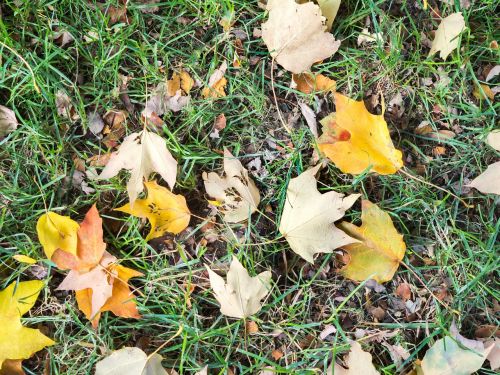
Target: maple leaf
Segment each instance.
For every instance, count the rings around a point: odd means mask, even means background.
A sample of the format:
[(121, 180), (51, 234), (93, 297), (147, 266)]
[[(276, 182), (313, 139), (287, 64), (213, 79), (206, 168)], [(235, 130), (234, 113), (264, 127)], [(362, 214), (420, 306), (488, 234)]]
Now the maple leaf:
[(439, 51), (441, 59), (445, 60), (452, 51), (458, 47), (459, 39), (458, 37), (465, 27), (465, 22), (461, 12), (454, 13), (441, 20), (441, 22), (436, 31), (435, 36), (430, 49), (429, 56), (433, 55)]
[(106, 179), (111, 178), (117, 175), (121, 169), (131, 170), (131, 175), (127, 185), (130, 203), (132, 206), (140, 192), (144, 189), (143, 183), (145, 178), (147, 181), (151, 173), (155, 172), (159, 173), (172, 190), (176, 180), (177, 168), (177, 162), (172, 156), (166, 147), (165, 140), (157, 134), (144, 130), (139, 133), (133, 133), (125, 138), (118, 151), (112, 155), (109, 161), (97, 179)]
[(208, 97), (215, 98), (222, 97), (226, 96), (225, 89), (227, 84), (227, 80), (224, 76), (227, 69), (227, 64), (225, 60), (219, 68), (214, 71), (210, 77), (208, 82), (208, 86), (203, 89), (201, 94), (205, 98), (210, 98)]
[(271, 285), (272, 275), (270, 271), (265, 271), (254, 277), (250, 277), (248, 272), (241, 264), (234, 255), (227, 276), (227, 282), (220, 276), (214, 272), (206, 265), (205, 266), (209, 274), (210, 283), (215, 295), (215, 297), (221, 306), (221, 313), (227, 316), (235, 318), (246, 318), (260, 311), (262, 306), (260, 302), (270, 291)]
[(190, 212), (186, 204), (185, 198), (181, 195), (175, 195), (167, 189), (159, 185), (154, 181), (150, 181), (145, 183), (148, 194), (146, 198), (137, 200), (132, 207), (129, 203), (115, 210), (123, 212), (142, 218), (148, 218), (152, 228), (146, 238), (146, 241), (155, 238), (163, 236), (167, 232), (177, 234), (184, 230), (188, 225), (190, 220)]
[[(41, 333), (38, 329), (33, 329), (25, 327), (21, 324), (21, 317), (33, 307), (43, 286), (43, 282), (39, 281), (28, 281), (17, 283), (13, 281), (7, 288), (0, 292), (0, 371), (7, 369), (3, 365), (6, 360), (20, 360), (29, 358), (36, 352), (48, 346), (54, 345), (55, 342)], [(16, 367), (16, 363), (8, 363), (8, 366), (12, 366)]]
[(346, 210), (350, 208), (360, 195), (356, 193), (346, 197), (342, 194), (332, 191), (322, 194), (317, 189), (317, 182), (314, 176), (322, 165), (318, 165), (306, 171), (291, 180), (288, 186), (285, 203), (279, 229), (280, 233), (286, 238), (292, 250), (310, 263), (314, 262), (313, 258), (316, 253), (331, 253), (335, 249), (356, 241), (335, 226), (334, 222), (342, 218)]
[(333, 374), (338, 375), (377, 375), (381, 374), (377, 371), (372, 363), (372, 356), (367, 352), (363, 351), (360, 344), (353, 341), (351, 344), (351, 349), (349, 353), (344, 360), (348, 368), (346, 369), (335, 362), (331, 364), (325, 375), (329, 375)]
[(355, 101), (339, 93), (335, 93), (336, 112), (328, 116), (321, 121), (323, 128), (323, 134), (318, 141), (319, 148), (343, 173), (359, 174), (371, 167), (370, 171), (376, 172), (380, 174), (393, 174), (403, 166), (402, 153), (394, 147), (383, 115), (374, 115), (368, 112), (363, 101)]
[(297, 90), (303, 93), (308, 94), (319, 92), (334, 92), (336, 88), (336, 81), (329, 78), (321, 74), (315, 74), (307, 72), (305, 73), (297, 74), (293, 74), (292, 78)]
[(18, 123), (15, 113), (11, 109), (4, 106), (0, 105), (0, 137), (3, 137), (17, 129)]
[(327, 30), (330, 31), (339, 9), (341, 2), (341, 0), (317, 0), (318, 6), (320, 7), (322, 15), (326, 18), (326, 20)]
[(331, 56), (338, 50), (341, 42), (335, 40), (332, 34), (326, 32), (326, 27), (324, 23), (325, 18), (321, 16), (321, 9), (311, 1), (304, 4), (298, 4), (293, 0), (269, 0), (267, 7), (269, 14), (269, 18), (262, 26), (262, 37), (268, 49), (277, 62), (287, 70), (297, 74), (309, 70), (313, 64)]
[(397, 232), (389, 215), (374, 204), (367, 200), (362, 200), (362, 213), (361, 217), (362, 223), (360, 227), (347, 222), (343, 222), (338, 226), (349, 235), (361, 241), (341, 247), (346, 251), (349, 256), (349, 261), (341, 271), (344, 276), (353, 280), (359, 281), (363, 281), (367, 279), (373, 279), (380, 283), (391, 280), (405, 254), (406, 246), (402, 235)]
[[(500, 195), (500, 160), (488, 166), (486, 170), (472, 181), (467, 186), (475, 188), (481, 192), (485, 194), (493, 194)], [(500, 131), (496, 130), (489, 133), (487, 137), (487, 142), (490, 146), (500, 152)]]
[(124, 347), (114, 352), (96, 364), (95, 375), (167, 375), (168, 373), (162, 366), (161, 362), (163, 358), (159, 354), (155, 353), (149, 356), (142, 350), (136, 347)]
[(77, 233), (79, 229), (80, 225), (67, 216), (62, 216), (53, 212), (47, 212), (38, 219), (36, 227), (39, 240), (48, 259), (51, 259), (54, 252), (58, 249), (62, 249), (67, 252), (74, 254), (76, 254), (77, 248)]
[(226, 149), (224, 149), (224, 165), (225, 177), (221, 178), (216, 173), (212, 172), (208, 173), (204, 172), (202, 176), (207, 194), (215, 199), (222, 204), (222, 208), (224, 212), (224, 218), (227, 222), (234, 223), (243, 221), (247, 219), (251, 213), (255, 212), (260, 202), (260, 194), (253, 180), (248, 176), (248, 172), (243, 166), (240, 161), (236, 158)]

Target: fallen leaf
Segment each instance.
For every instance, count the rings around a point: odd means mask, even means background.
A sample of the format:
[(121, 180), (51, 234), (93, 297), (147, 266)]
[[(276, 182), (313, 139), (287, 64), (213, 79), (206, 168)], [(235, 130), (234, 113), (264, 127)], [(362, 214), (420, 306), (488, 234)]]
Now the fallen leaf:
[(485, 79), (486, 82), (488, 82), (492, 80), (494, 78), (500, 74), (500, 65), (495, 65), (488, 73)]
[(159, 185), (154, 181), (145, 182), (147, 193), (147, 198), (136, 200), (133, 206), (129, 203), (115, 210), (123, 212), (142, 218), (148, 218), (151, 226), (151, 230), (147, 236), (146, 241), (163, 236), (166, 232), (177, 234), (184, 230), (188, 226), (190, 219), (190, 212), (186, 204), (185, 198), (181, 195), (175, 195), (167, 189)]
[(395, 292), (396, 295), (405, 301), (411, 299), (411, 289), (409, 284), (407, 283), (402, 283), (400, 284), (399, 284)]
[(227, 69), (227, 64), (225, 60), (219, 68), (214, 71), (210, 77), (208, 82), (208, 86), (203, 89), (201, 94), (205, 98), (215, 98), (222, 97), (226, 96), (225, 89), (227, 84), (227, 80), (224, 76)]
[(0, 137), (3, 137), (17, 129), (18, 123), (15, 113), (11, 109), (4, 106), (0, 105)]
[(485, 194), (493, 194), (500, 195), (500, 160), (488, 166), (486, 170), (473, 180), (466, 186), (475, 188), (481, 192)]
[(472, 93), (475, 98), (479, 100), (483, 100), (487, 99), (494, 100), (495, 94), (496, 94), (488, 85), (484, 84), (479, 84), (481, 85), (476, 85)]
[(250, 320), (246, 322), (246, 333), (249, 334), (254, 334), (259, 332), (259, 328), (256, 322)]
[(500, 129), (497, 129), (492, 131), (487, 135), (486, 142), (493, 148), (498, 151), (500, 151)]
[(262, 306), (260, 301), (270, 292), (272, 276), (270, 271), (265, 271), (254, 277), (250, 277), (247, 270), (241, 264), (234, 255), (227, 276), (227, 283), (225, 283), (223, 278), (215, 273), (206, 264), (205, 266), (209, 274), (210, 283), (216, 298), (220, 304), (221, 313), (227, 316), (235, 318), (246, 318), (259, 312)]
[[(0, 292), (0, 334), (0, 369), (7, 371), (3, 365), (6, 360), (20, 360), (29, 358), (35, 353), (48, 346), (54, 345), (55, 342), (41, 333), (38, 329), (27, 328), (21, 324), (21, 317), (31, 309), (35, 303), (41, 290), (44, 285), (42, 281), (27, 281), (25, 282), (13, 282), (5, 289)], [(9, 363), (8, 366), (19, 367), (13, 363)]]
[(372, 362), (372, 356), (367, 352), (363, 351), (361, 345), (354, 341), (351, 344), (351, 349), (348, 355), (344, 359), (347, 369), (343, 367), (337, 363), (332, 363), (327, 371), (324, 375), (329, 375), (333, 374), (338, 375), (378, 375), (380, 374), (375, 368)]
[(326, 18), (327, 31), (328, 30), (329, 32), (332, 28), (332, 26), (338, 12), (341, 2), (341, 0), (317, 0), (317, 2), (321, 10), (322, 15)]
[(222, 113), (218, 115), (214, 121), (214, 124), (212, 132), (209, 136), (212, 138), (220, 138), (219, 133), (221, 131), (226, 128), (227, 121), (225, 115)]
[[(281, 359), (284, 355), (284, 354), (281, 350), (277, 349), (274, 349), (271, 354), (271, 355), (275, 361), (277, 361)], [(274, 374), (273, 372), (272, 374)]]
[(125, 138), (118, 151), (112, 155), (109, 161), (101, 173), (97, 178), (102, 180), (111, 178), (117, 175), (121, 169), (131, 170), (131, 175), (127, 184), (127, 189), (129, 196), (130, 205), (133, 205), (139, 193), (143, 191), (144, 187), (143, 181), (148, 179), (151, 173), (155, 172), (159, 173), (172, 189), (176, 181), (177, 167), (177, 162), (172, 156), (166, 147), (165, 140), (157, 134), (144, 130), (139, 133), (133, 133)]
[(383, 115), (374, 115), (368, 112), (363, 101), (355, 101), (339, 93), (335, 93), (336, 112), (320, 121), (323, 126), (323, 133), (318, 142), (319, 149), (344, 173), (359, 174), (369, 168), (370, 171), (385, 175), (393, 174), (403, 166), (402, 153), (394, 147)]
[(14, 259), (18, 262), (28, 264), (36, 264), (37, 262), (36, 260), (28, 256), (20, 254), (15, 254), (17, 255), (13, 255), (13, 259)]
[(235, 15), (234, 10), (228, 10), (224, 12), (224, 14), (219, 21), (219, 26), (220, 24), (223, 28), (224, 32), (229, 32), (232, 28), (235, 22)]
[(80, 117), (73, 104), (69, 96), (63, 91), (59, 90), (56, 94), (55, 103), (57, 112), (60, 116), (71, 120), (72, 121), (77, 121)]
[(454, 13), (443, 19), (437, 29), (435, 35), (429, 54), (430, 57), (439, 51), (441, 59), (446, 60), (450, 53), (458, 47), (460, 33), (465, 29), (465, 22), (461, 12), (457, 13)]
[(95, 375), (168, 375), (167, 371), (162, 367), (161, 363), (163, 358), (159, 354), (155, 353), (149, 356), (140, 349), (136, 347), (125, 347), (114, 352), (96, 364)]
[(80, 227), (78, 223), (77, 223), (67, 216), (62, 216), (53, 212), (47, 212), (38, 219), (36, 228), (39, 240), (48, 259), (51, 259), (52, 255), (57, 249), (61, 249), (72, 254), (76, 254), (77, 248), (77, 233)]
[(203, 369), (195, 373), (195, 375), (208, 375), (208, 366), (205, 366)]
[(299, 106), (302, 114), (306, 120), (306, 121), (311, 132), (315, 138), (315, 139), (318, 138), (318, 133), (317, 126), (316, 115), (312, 109), (304, 103), (303, 102), (299, 102)]
[(65, 47), (68, 44), (74, 41), (74, 38), (72, 34), (66, 30), (59, 30), (55, 32), (54, 32), (52, 36), (53, 39), (55, 43), (61, 47)]
[(320, 8), (311, 1), (304, 4), (298, 4), (293, 0), (269, 0), (267, 6), (269, 13), (269, 18), (262, 26), (262, 37), (272, 57), (287, 70), (297, 74), (309, 70), (313, 64), (332, 56), (339, 48), (341, 42), (335, 40), (332, 34), (326, 31), (325, 19), (321, 14)]
[(0, 364), (0, 375), (26, 375), (22, 367), (22, 360), (10, 360), (8, 359), (3, 362), (3, 364)]
[(221, 209), (224, 213), (224, 218), (227, 222), (234, 223), (243, 221), (249, 218), (252, 213), (256, 211), (260, 201), (260, 194), (252, 179), (248, 176), (248, 172), (243, 166), (240, 161), (236, 158), (226, 149), (224, 149), (224, 165), (225, 177), (219, 177), (216, 173), (212, 172), (208, 173), (204, 172), (202, 176), (207, 194), (217, 200), (221, 205)]
[(102, 131), (104, 127), (104, 122), (101, 116), (96, 112), (88, 112), (87, 115), (88, 127), (92, 134), (97, 135), (99, 135)]
[(360, 33), (357, 40), (357, 45), (360, 46), (364, 44), (371, 43), (383, 43), (383, 36), (382, 32), (374, 33), (369, 33), (368, 28), (364, 28)]
[(490, 368), (494, 371), (500, 368), (500, 340), (496, 338), (489, 340), (484, 343), (486, 352), (490, 352), (487, 355), (487, 359), (490, 363)]
[(307, 72), (305, 73), (293, 74), (292, 79), (296, 85), (296, 89), (301, 92), (307, 94), (315, 93), (320, 92), (334, 92), (336, 88), (336, 81), (329, 78), (321, 74), (315, 74)]
[(288, 186), (284, 209), (279, 227), (279, 231), (288, 242), (292, 250), (310, 263), (314, 262), (313, 258), (316, 253), (331, 253), (335, 249), (357, 241), (346, 234), (335, 226), (334, 222), (342, 218), (346, 210), (350, 208), (360, 195), (356, 193), (346, 197), (342, 194), (332, 191), (322, 194), (317, 189), (317, 183), (315, 176), (321, 165), (317, 166), (306, 171), (291, 180)]
[(347, 222), (343, 222), (338, 226), (350, 236), (359, 240), (360, 242), (343, 246), (349, 257), (348, 263), (341, 269), (341, 273), (347, 278), (358, 281), (363, 281), (367, 279), (373, 279), (379, 283), (381, 283), (391, 280), (405, 254), (406, 246), (402, 235), (397, 232), (389, 215), (374, 204), (367, 200), (362, 200), (362, 213), (361, 217), (362, 223), (360, 227)]

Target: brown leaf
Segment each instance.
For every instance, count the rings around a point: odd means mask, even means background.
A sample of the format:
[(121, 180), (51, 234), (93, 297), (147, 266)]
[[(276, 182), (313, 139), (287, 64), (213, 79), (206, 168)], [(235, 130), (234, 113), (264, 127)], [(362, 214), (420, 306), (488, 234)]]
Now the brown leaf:
[(411, 289), (409, 284), (407, 283), (401, 283), (403, 284), (399, 284), (396, 290), (395, 294), (399, 297), (405, 301), (411, 299)]

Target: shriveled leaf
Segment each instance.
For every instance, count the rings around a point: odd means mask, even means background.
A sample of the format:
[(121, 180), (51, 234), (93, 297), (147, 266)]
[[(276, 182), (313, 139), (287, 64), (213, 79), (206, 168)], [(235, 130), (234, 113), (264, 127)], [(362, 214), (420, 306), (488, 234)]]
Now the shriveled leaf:
[(148, 218), (151, 225), (151, 229), (146, 239), (147, 241), (151, 239), (163, 236), (167, 232), (177, 234), (184, 230), (188, 225), (190, 220), (190, 212), (186, 204), (185, 198), (181, 195), (175, 195), (167, 189), (159, 185), (154, 181), (150, 181), (145, 183), (148, 193), (147, 198), (137, 200), (133, 206), (127, 204), (115, 210), (128, 213), (141, 218)]
[(127, 185), (130, 203), (132, 206), (140, 192), (142, 192), (144, 187), (143, 182), (148, 179), (151, 173), (155, 172), (159, 173), (172, 189), (176, 181), (177, 167), (177, 162), (172, 156), (166, 146), (164, 139), (158, 135), (145, 130), (139, 133), (134, 133), (125, 138), (118, 151), (112, 155), (109, 161), (104, 169), (98, 177), (98, 179), (106, 179), (111, 178), (117, 175), (121, 169), (131, 170), (131, 175)]
[(235, 318), (246, 318), (259, 312), (262, 306), (260, 301), (268, 294), (271, 287), (271, 282), (272, 276), (270, 271), (265, 271), (254, 277), (250, 277), (247, 270), (241, 264), (234, 255), (227, 276), (227, 282), (220, 276), (214, 272), (206, 265), (209, 275), (210, 283), (215, 295), (215, 297), (221, 306), (221, 313), (227, 316)]
[(321, 123), (323, 127), (323, 133), (319, 140), (319, 148), (343, 173), (359, 174), (369, 168), (373, 172), (381, 174), (393, 174), (403, 166), (402, 152), (394, 148), (387, 125), (383, 115), (374, 115), (368, 112), (363, 101), (355, 101), (339, 93), (335, 93), (336, 112), (323, 119)]
[(317, 189), (317, 183), (315, 176), (321, 166), (319, 165), (304, 172), (291, 180), (288, 186), (285, 204), (279, 228), (280, 233), (285, 237), (293, 251), (312, 264), (315, 253), (331, 253), (335, 249), (357, 241), (336, 227), (333, 223), (342, 218), (346, 210), (350, 208), (360, 195), (354, 194), (346, 197), (342, 194), (332, 191), (322, 194)]
[(382, 32), (374, 33), (370, 33), (367, 28), (364, 28), (359, 35), (357, 41), (358, 46), (360, 46), (364, 44), (369, 43), (383, 42), (383, 36)]
[(47, 212), (38, 219), (36, 228), (39, 240), (48, 259), (50, 259), (55, 251), (59, 249), (72, 254), (76, 254), (77, 246), (77, 233), (80, 227), (78, 223), (66, 216), (62, 216), (53, 212)]
[(203, 177), (205, 188), (208, 195), (214, 198), (221, 203), (221, 208), (224, 213), (224, 217), (226, 221), (232, 223), (244, 221), (256, 210), (260, 201), (260, 194), (253, 180), (249, 177), (248, 172), (243, 166), (240, 161), (233, 156), (227, 149), (224, 149), (224, 165), (225, 177), (219, 177), (216, 173), (212, 172), (208, 173), (204, 172)]
[(39, 281), (25, 281), (27, 282), (12, 283), (5, 289), (0, 292), (0, 369), (6, 360), (20, 360), (29, 358), (36, 352), (41, 350), (46, 347), (55, 344), (55, 342), (41, 333), (38, 329), (27, 328), (21, 324), (21, 317), (33, 307), (43, 286), (43, 282)]
[(337, 51), (340, 45), (340, 41), (336, 41), (332, 35), (326, 31), (325, 18), (321, 14), (320, 8), (311, 1), (304, 4), (298, 4), (293, 0), (269, 0), (267, 7), (269, 11), (269, 18), (262, 26), (262, 37), (268, 49), (277, 62), (287, 70), (297, 74), (309, 70), (313, 64), (331, 56)]
[(319, 92), (334, 92), (336, 88), (336, 81), (329, 78), (321, 74), (315, 74), (306, 72), (306, 73), (297, 74), (293, 74), (292, 79), (296, 85), (296, 89), (301, 92), (308, 94)]
[(353, 280), (359, 281), (363, 281), (367, 279), (373, 279), (380, 283), (391, 280), (405, 254), (406, 246), (402, 235), (397, 232), (389, 215), (374, 204), (367, 200), (362, 200), (362, 225), (359, 227), (351, 223), (343, 222), (338, 226), (346, 233), (362, 242), (342, 246), (349, 256), (349, 261), (341, 271), (344, 276)]
[(69, 96), (64, 91), (60, 90), (56, 93), (55, 105), (56, 105), (57, 112), (61, 117), (66, 118), (72, 121), (77, 121), (80, 117), (73, 104)]
[(498, 130), (494, 130), (489, 133), (486, 140), (488, 144), (489, 145), (493, 148), (498, 151), (500, 151), (500, 129), (496, 129)]
[(168, 375), (167, 371), (161, 366), (162, 357), (156, 353), (151, 356), (149, 356), (140, 349), (136, 347), (125, 347), (116, 351), (115, 351), (110, 355), (97, 363), (95, 370), (95, 375)]
[(332, 26), (338, 12), (341, 2), (341, 0), (317, 0), (317, 2), (321, 10), (322, 16), (326, 17), (326, 21), (327, 29), (329, 32), (332, 28)]
[(15, 113), (11, 109), (4, 106), (0, 105), (0, 137), (3, 137), (17, 129), (18, 123)]
[(440, 52), (440, 56), (444, 61), (448, 57), (450, 53), (458, 47), (459, 37), (460, 33), (465, 29), (465, 22), (461, 12), (457, 12), (450, 15), (442, 20), (436, 31), (429, 55), (430, 57), (439, 51)]
[(471, 183), (465, 186), (473, 187), (485, 194), (493, 194), (500, 195), (500, 160), (488, 166), (486, 170), (472, 181)]
[(227, 69), (227, 64), (225, 60), (219, 68), (214, 71), (210, 77), (208, 83), (208, 87), (205, 87), (202, 91), (202, 96), (205, 98), (215, 98), (222, 97), (226, 96), (225, 89), (227, 84), (227, 80), (224, 76)]
[(378, 375), (380, 374), (375, 368), (372, 362), (372, 356), (367, 352), (363, 351), (361, 345), (356, 342), (351, 342), (351, 349), (348, 355), (344, 359), (347, 369), (337, 363), (332, 363), (327, 371), (325, 375), (372, 375)]

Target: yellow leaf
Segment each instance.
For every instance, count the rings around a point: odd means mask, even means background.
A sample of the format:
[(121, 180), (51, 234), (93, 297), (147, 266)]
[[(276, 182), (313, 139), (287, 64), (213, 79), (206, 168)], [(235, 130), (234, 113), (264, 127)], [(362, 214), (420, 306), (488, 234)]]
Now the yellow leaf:
[(306, 94), (310, 94), (314, 92), (320, 92), (335, 91), (336, 87), (336, 81), (329, 78), (321, 74), (303, 73), (299, 74), (293, 74), (293, 80), (297, 86), (297, 90)]
[(363, 101), (355, 101), (339, 93), (335, 93), (336, 112), (330, 115), (321, 121), (323, 128), (323, 134), (319, 139), (319, 148), (343, 173), (359, 174), (371, 166), (370, 171), (382, 174), (393, 174), (403, 166), (402, 153), (394, 147), (383, 115), (374, 115), (368, 112)]
[(62, 216), (53, 212), (47, 212), (38, 219), (37, 226), (37, 231), (40, 242), (48, 259), (51, 259), (52, 255), (57, 248), (72, 254), (76, 254), (77, 242), (77, 234), (79, 227), (78, 223), (66, 216)]
[(34, 264), (38, 262), (34, 259), (28, 256), (20, 254), (17, 254), (12, 257), (17, 261), (17, 262), (29, 264)]
[(321, 10), (322, 15), (326, 18), (326, 20), (327, 30), (330, 31), (339, 9), (341, 2), (341, 0), (318, 0), (317, 2)]
[(150, 181), (145, 183), (148, 193), (147, 198), (136, 200), (133, 207), (127, 204), (115, 210), (128, 213), (141, 218), (148, 218), (151, 225), (151, 230), (145, 240), (148, 240), (162, 236), (167, 232), (178, 234), (188, 226), (190, 219), (190, 212), (186, 204), (185, 198), (181, 195), (175, 195), (167, 189), (159, 185), (154, 181)]
[(193, 78), (189, 75), (189, 73), (184, 70), (181, 70), (180, 74), (181, 86), (182, 90), (187, 94), (189, 94), (195, 82)]
[(341, 272), (345, 277), (358, 281), (363, 281), (367, 279), (373, 279), (380, 283), (391, 280), (405, 254), (406, 246), (402, 235), (397, 232), (389, 215), (374, 204), (366, 200), (362, 200), (362, 225), (359, 227), (350, 223), (343, 222), (338, 226), (348, 234), (348, 235), (361, 241), (360, 243), (356, 243), (343, 246), (343, 248), (348, 254), (350, 258), (348, 262)]
[(41, 333), (38, 329), (27, 328), (22, 325), (20, 318), (24, 314), (33, 306), (43, 285), (42, 281), (28, 281), (19, 283), (13, 282), (7, 288), (0, 292), (0, 369), (5, 360), (19, 360), (31, 357), (36, 352), (47, 346), (53, 345), (55, 342)]
[(476, 99), (480, 100), (484, 100), (487, 98), (494, 101), (495, 93), (488, 85), (484, 84), (480, 84), (479, 86), (475, 86), (475, 87), (472, 94)]
[(225, 60), (219, 68), (215, 70), (209, 78), (208, 87), (205, 87), (202, 91), (202, 96), (205, 98), (215, 98), (222, 97), (226, 96), (225, 89), (226, 84), (227, 86), (227, 80), (224, 76), (227, 69), (227, 64)]

